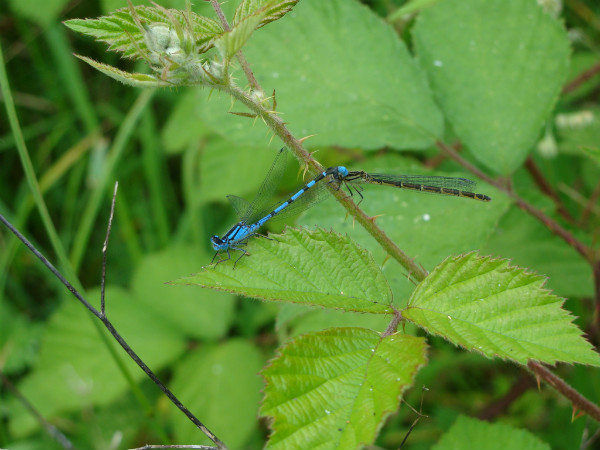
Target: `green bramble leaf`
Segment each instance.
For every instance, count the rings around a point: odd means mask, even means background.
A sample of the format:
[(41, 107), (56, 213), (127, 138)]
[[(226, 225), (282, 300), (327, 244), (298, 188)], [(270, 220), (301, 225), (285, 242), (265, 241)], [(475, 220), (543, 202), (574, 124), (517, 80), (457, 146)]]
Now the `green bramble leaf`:
[(191, 12), (143, 6), (135, 6), (135, 13), (142, 26), (141, 30), (128, 8), (119, 9), (109, 16), (104, 16), (97, 19), (73, 19), (64, 22), (66, 26), (77, 32), (94, 37), (98, 40), (107, 43), (110, 50), (123, 53), (123, 57), (136, 58), (143, 58), (148, 49), (144, 27), (162, 25), (170, 29), (189, 29), (189, 35), (193, 36), (193, 41), (196, 53), (203, 53), (212, 48), (215, 39), (223, 33), (222, 27), (216, 21)]
[(215, 41), (215, 46), (219, 51), (224, 60), (232, 58), (243, 46), (258, 27), (262, 19), (262, 14), (258, 13), (244, 18), (244, 19), (232, 27), (230, 31), (223, 34), (220, 38)]
[(361, 248), (347, 237), (320, 229), (312, 230), (288, 228), (281, 235), (270, 235), (269, 239), (257, 237), (251, 239), (245, 248), (251, 256), (243, 256), (234, 267), (234, 263), (240, 256), (239, 252), (231, 250), (231, 260), (207, 267), (195, 275), (175, 280), (172, 284), (194, 285), (215, 289), (264, 300), (286, 302), (374, 314), (389, 314), (393, 312), (391, 291), (379, 267), (368, 252)]
[(438, 2), (418, 15), (413, 31), (415, 48), (420, 62), (427, 73), (439, 104), (457, 135), (482, 165), (497, 173), (508, 174), (520, 167), (533, 147), (559, 95), (567, 74), (570, 53), (568, 36), (563, 24), (549, 14), (535, 1), (475, 0), (447, 0)]
[(264, 399), (260, 414), (273, 417), (272, 427), (273, 431), (266, 449), (301, 450), (321, 449), (334, 450), (358, 449), (373, 443), (378, 431), (389, 414), (397, 410), (402, 393), (411, 385), (417, 372), (426, 362), (426, 345), (424, 339), (402, 334), (396, 334), (385, 337), (374, 331), (361, 328), (333, 328), (321, 332), (304, 335), (290, 342), (262, 373), (266, 382)]
[(506, 424), (500, 423), (491, 423), (467, 417), (460, 415), (451, 427), (432, 448), (432, 450), (467, 450), (471, 449), (502, 450), (510, 448), (518, 449), (539, 450), (550, 450), (550, 446), (528, 431), (523, 429), (518, 429)]
[[(312, 148), (333, 145), (374, 149), (385, 147), (415, 150), (428, 148), (443, 135), (443, 118), (433, 99), (422, 72), (395, 31), (371, 10), (359, 2), (343, 0), (299, 2), (291, 13), (254, 34), (244, 48), (244, 54), (251, 63), (254, 74), (267, 93), (276, 88), (278, 102), (292, 133), (300, 136), (313, 135), (305, 144)], [(264, 142), (264, 131), (261, 126), (249, 127), (246, 119), (238, 116), (221, 117), (214, 114), (214, 107), (231, 108), (228, 96), (212, 96), (210, 104), (203, 100), (207, 96), (202, 93), (197, 110), (204, 122), (218, 133), (230, 139), (256, 144)]]
[(297, 4), (299, 0), (243, 0), (236, 9), (233, 21), (234, 24), (239, 23), (247, 17), (252, 15), (259, 14), (261, 15), (261, 21), (257, 28), (259, 28), (282, 17), (292, 9)]
[(99, 62), (87, 57), (79, 55), (74, 55), (84, 61), (101, 72), (110, 77), (127, 85), (144, 88), (151, 87), (165, 87), (172, 86), (172, 84), (166, 81), (160, 79), (154, 75), (138, 73), (131, 73), (123, 71), (115, 67)]
[(600, 366), (600, 355), (594, 352), (590, 343), (583, 338), (582, 333), (572, 322), (574, 318), (561, 307), (564, 300), (544, 288), (545, 278), (510, 265), (507, 260), (478, 256), (476, 253), (447, 258), (413, 292), (406, 309), (402, 311), (402, 316), (427, 330), (469, 350), (477, 351), (489, 357), (501, 357), (524, 365), (531, 359), (550, 364), (560, 361)]

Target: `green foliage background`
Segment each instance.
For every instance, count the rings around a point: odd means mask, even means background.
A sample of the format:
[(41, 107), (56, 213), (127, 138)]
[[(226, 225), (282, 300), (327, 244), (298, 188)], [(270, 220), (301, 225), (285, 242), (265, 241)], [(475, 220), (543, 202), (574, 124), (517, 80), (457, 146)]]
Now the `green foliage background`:
[[(46, 223), (35, 208), (15, 145), (19, 137), (0, 116), (0, 210), (68, 274), (76, 275), (88, 299), (98, 306), (102, 248), (113, 182), (120, 180), (115, 221), (108, 251), (108, 315), (126, 339), (196, 415), (232, 448), (263, 448), (268, 424), (257, 420), (265, 380), (257, 375), (283, 344), (306, 332), (353, 326), (354, 336), (370, 342), (387, 327), (386, 304), (411, 308), (405, 317), (420, 317), (427, 330), (472, 350), (449, 323), (433, 322), (427, 311), (455, 301), (441, 295), (433, 299), (425, 295), (445, 273), (437, 273), (417, 290), (401, 267), (331, 199), (317, 206), (297, 220), (321, 240), (314, 226), (333, 230), (342, 237), (324, 237), (332, 253), (307, 246), (303, 259), (341, 268), (364, 248), (371, 252), (360, 268), (373, 276), (338, 285), (339, 274), (315, 273), (315, 295), (309, 299), (295, 291), (303, 284), (283, 269), (257, 281), (252, 269), (276, 270), (268, 256), (286, 261), (298, 256), (290, 242), (309, 238), (288, 230), (279, 243), (260, 240), (236, 270), (234, 283), (222, 291), (182, 285), (181, 279), (205, 286), (222, 282), (221, 273), (200, 271), (213, 257), (207, 238), (222, 233), (236, 220), (224, 197), (229, 194), (252, 198), (281, 143), (260, 121), (226, 113), (246, 110), (221, 93), (198, 88), (136, 89), (118, 83), (71, 56), (75, 52), (127, 71), (146, 72), (143, 63), (121, 60), (103, 44), (68, 30), (60, 21), (105, 15), (126, 4), (117, 0), (71, 4), (61, 0), (40, 2), (11, 0), (0, 14), (2, 50), (21, 129), (45, 201), (72, 270), (61, 263)], [(265, 91), (276, 90), (277, 109), (296, 138), (312, 135), (304, 144), (324, 166), (342, 164), (370, 172), (425, 173), (476, 178), (463, 167), (441, 155), (435, 141), (462, 142), (462, 155), (490, 176), (509, 178), (517, 193), (590, 246), (598, 237), (598, 206), (587, 202), (598, 189), (600, 126), (597, 103), (598, 77), (560, 94), (564, 85), (598, 62), (600, 8), (593, 2), (565, 2), (557, 19), (533, 2), (443, 1), (413, 16), (386, 24), (404, 4), (400, 1), (301, 1), (287, 16), (256, 31), (243, 51)], [(0, 368), (44, 416), (56, 424), (81, 448), (126, 448), (151, 443), (205, 443), (196, 429), (172, 406), (114, 344), (103, 342), (89, 314), (6, 231), (0, 227)], [(471, 251), (502, 257), (548, 278), (546, 287), (567, 300), (563, 307), (577, 317), (575, 323), (597, 347), (599, 331), (591, 266), (572, 248), (541, 223), (517, 208), (505, 192), (480, 182), (478, 191), (492, 196), (491, 204), (407, 193), (387, 188), (367, 187), (362, 207), (408, 255), (431, 271), (447, 257)], [(571, 421), (572, 407), (549, 388), (538, 390), (522, 367), (461, 349), (437, 337), (427, 337), (427, 360), (404, 399), (415, 407), (421, 400), (420, 385), (426, 385), (422, 419), (409, 438), (409, 448), (463, 448), (478, 441), (532, 448), (574, 448), (599, 428), (586, 417)], [(0, 448), (60, 448), (6, 388), (0, 390)], [(562, 365), (554, 370), (593, 402), (600, 398), (598, 367)], [(381, 430), (376, 442), (381, 448), (397, 448), (416, 415), (403, 405)], [(565, 345), (568, 357), (543, 352), (516, 354), (486, 347), (478, 352), (524, 362), (532, 356), (597, 365), (597, 354)], [(524, 162), (529, 156), (556, 191), (570, 221), (540, 189)], [(290, 167), (277, 194), (283, 198), (304, 182), (298, 167)], [(364, 314), (254, 301), (243, 295), (357, 311)], [(421, 350), (426, 334), (408, 323), (405, 338)], [(527, 273), (521, 289), (538, 293), (543, 279)], [(214, 18), (209, 5), (199, 1), (193, 11)], [(278, 409), (269, 396), (260, 413), (269, 414)], [(485, 30), (478, 27), (481, 13), (494, 17)], [(540, 304), (560, 304), (559, 297), (540, 295)], [(183, 1), (161, 1), (162, 6), (185, 9)], [(286, 283), (286, 296), (265, 291)], [(328, 288), (341, 293), (323, 300), (318, 294)], [(465, 416), (493, 419), (498, 422), (487, 426)], [(230, 20), (238, 2), (222, 5)], [(270, 381), (279, 368), (271, 366), (262, 375)], [(568, 321), (567, 315), (554, 309), (555, 321)], [(125, 368), (119, 368), (109, 350), (113, 347)], [(399, 342), (384, 351), (398, 356)], [(469, 329), (477, 344), (485, 337)], [(414, 352), (417, 367), (424, 351)], [(542, 326), (551, 315), (536, 317)], [(277, 448), (281, 434), (269, 444)], [(591, 14), (581, 16), (581, 4)]]

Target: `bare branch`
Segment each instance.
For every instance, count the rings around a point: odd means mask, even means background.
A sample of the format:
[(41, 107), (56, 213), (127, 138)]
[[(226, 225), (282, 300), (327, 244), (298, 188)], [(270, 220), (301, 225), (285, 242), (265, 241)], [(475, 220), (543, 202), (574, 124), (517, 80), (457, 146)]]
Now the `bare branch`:
[(101, 312), (102, 316), (105, 316), (105, 286), (106, 272), (107, 252), (107, 248), (110, 234), (112, 226), (112, 223), (116, 198), (118, 187), (118, 180), (115, 184), (111, 206), (107, 229), (106, 236), (102, 250), (103, 256), (102, 268), (101, 285)]
[(12, 225), (4, 216), (0, 214), (0, 220), (18, 239), (22, 241), (25, 245), (61, 282), (89, 311), (102, 321), (103, 324), (119, 344), (136, 363), (176, 406), (210, 439), (214, 442), (219, 450), (227, 450), (226, 445), (188, 410), (179, 400), (161, 381), (154, 373), (139, 357), (116, 330), (112, 324), (102, 313), (92, 306), (36, 248), (17, 230)]
[(0, 378), (3, 383), (24, 406), (38, 421), (50, 436), (54, 439), (66, 450), (70, 450), (75, 448), (69, 439), (57, 428), (46, 420), (41, 414), (21, 393), (1, 371), (0, 373)]

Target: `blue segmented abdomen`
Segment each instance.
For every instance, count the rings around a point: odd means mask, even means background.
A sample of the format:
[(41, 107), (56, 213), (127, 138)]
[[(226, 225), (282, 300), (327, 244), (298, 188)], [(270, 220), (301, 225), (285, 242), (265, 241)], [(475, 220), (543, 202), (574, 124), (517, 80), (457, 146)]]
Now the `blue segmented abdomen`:
[(256, 222), (256, 228), (258, 228), (282, 211), (295, 201), (302, 195), (311, 188), (319, 181), (324, 178), (328, 174), (326, 172), (322, 172), (309, 182), (301, 189), (293, 195), (286, 201), (273, 210), (273, 211), (263, 218)]
[[(213, 262), (219, 251), (227, 251), (227, 258), (230, 260), (229, 249), (241, 250), (243, 255), (248, 253), (238, 246), (250, 237), (256, 234), (259, 228), (275, 216), (281, 213), (293, 203), (299, 199), (309, 190), (314, 187), (317, 183), (325, 178), (330, 177), (330, 183), (335, 183), (339, 184), (346, 181), (345, 179), (349, 172), (345, 167), (341, 166), (329, 168), (319, 174), (293, 195), (286, 201), (277, 206), (273, 211), (261, 218), (252, 223), (248, 224), (248, 217), (257, 217), (252, 215), (256, 199), (250, 204), (241, 199), (237, 198), (233, 207), (237, 206), (236, 211), (242, 220), (235, 225), (221, 238), (215, 235), (211, 237), (211, 242), (213, 247), (217, 252), (213, 258)], [(285, 149), (281, 149), (279, 154), (264, 181), (260, 191), (264, 195), (263, 189), (267, 189), (267, 192), (273, 192), (270, 180), (273, 173), (281, 175), (281, 168)], [(305, 198), (307, 207), (310, 207), (312, 199)], [(240, 214), (239, 208), (240, 204), (247, 208)], [(217, 263), (222, 261), (226, 259), (220, 259)]]

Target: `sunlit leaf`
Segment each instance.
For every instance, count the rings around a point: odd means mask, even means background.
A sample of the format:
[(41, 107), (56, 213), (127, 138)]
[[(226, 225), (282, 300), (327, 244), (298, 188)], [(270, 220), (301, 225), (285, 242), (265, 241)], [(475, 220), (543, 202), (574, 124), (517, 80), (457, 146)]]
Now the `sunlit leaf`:
[(223, 34), (220, 38), (215, 41), (215, 45), (221, 54), (224, 60), (233, 57), (243, 46), (258, 27), (262, 18), (262, 14), (256, 14), (247, 17), (238, 23), (229, 31)]
[(258, 27), (261, 27), (284, 16), (287, 13), (297, 4), (299, 0), (243, 0), (236, 9), (233, 22), (238, 23), (248, 16), (259, 13), (261, 16), (261, 20)]
[[(443, 119), (420, 69), (395, 31), (368, 8), (355, 1), (339, 0), (317, 1), (301, 1), (290, 14), (255, 33), (244, 49), (245, 56), (251, 63), (254, 74), (266, 92), (276, 91), (277, 107), (292, 133), (298, 137), (315, 135), (304, 144), (312, 147), (331, 145), (377, 149), (388, 146), (399, 149), (423, 149), (433, 144), (443, 134)], [(265, 142), (266, 127), (260, 122), (251, 127), (249, 118), (230, 115), (226, 117), (214, 112), (226, 110), (247, 111), (238, 103), (232, 108), (229, 96), (214, 94), (208, 103), (204, 93), (199, 93), (197, 100), (202, 119), (218, 133), (232, 140), (258, 145)]]
[[(139, 50), (147, 49), (144, 33), (140, 30), (132, 17), (129, 8), (123, 8), (116, 11), (111, 15), (100, 17), (96, 19), (72, 19), (64, 22), (66, 26), (77, 32), (94, 37), (98, 40), (108, 44), (110, 50), (121, 52), (126, 57), (140, 57)], [(191, 12), (168, 9), (168, 14), (162, 9), (146, 6), (136, 6), (135, 11), (143, 25), (162, 24), (168, 27), (173, 27), (172, 18), (178, 22), (181, 27), (190, 26), (194, 36), (194, 41), (199, 53), (203, 53), (212, 47), (214, 39), (223, 32), (222, 28), (216, 21)]]
[(391, 293), (383, 275), (369, 254), (346, 237), (320, 229), (312, 230), (288, 228), (282, 235), (270, 235), (268, 239), (253, 236), (245, 249), (250, 255), (241, 258), (234, 267), (234, 263), (242, 254), (233, 250), (231, 260), (216, 265), (204, 267), (202, 271), (193, 276), (182, 278), (172, 283), (206, 287), (270, 301), (280, 301), (360, 312), (391, 314)]
[(425, 344), (423, 339), (401, 334), (384, 337), (374, 331), (358, 328), (334, 328), (317, 333), (301, 336), (285, 346), (280, 353), (263, 372), (266, 381), (265, 396), (261, 410), (261, 414), (273, 417), (272, 432), (267, 448), (289, 450), (336, 449), (343, 450), (358, 449), (373, 442), (379, 429), (388, 415), (397, 410), (402, 392), (413, 383), (413, 379), (420, 367), (426, 363)]
[(153, 75), (147, 74), (126, 72), (109, 65), (95, 61), (92, 59), (84, 56), (76, 55), (79, 58), (106, 75), (127, 85), (135, 87), (164, 87), (171, 86), (173, 85)]
[(583, 338), (581, 330), (572, 323), (574, 317), (561, 307), (564, 300), (544, 288), (545, 278), (518, 267), (510, 266), (508, 260), (479, 257), (475, 252), (462, 256), (450, 257), (437, 267), (413, 292), (403, 316), (427, 330), (469, 350), (480, 352), (489, 357), (500, 357), (524, 364), (531, 359), (553, 364), (560, 361), (600, 366), (600, 355), (594, 352), (591, 344)]

